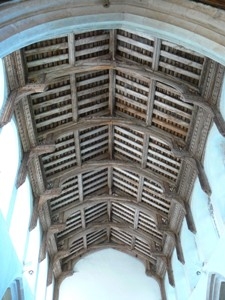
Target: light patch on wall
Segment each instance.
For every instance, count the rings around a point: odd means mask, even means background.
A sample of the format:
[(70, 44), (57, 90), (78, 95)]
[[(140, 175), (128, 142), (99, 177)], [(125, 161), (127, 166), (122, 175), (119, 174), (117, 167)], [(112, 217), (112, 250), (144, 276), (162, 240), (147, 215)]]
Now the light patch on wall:
[(11, 122), (4, 126), (0, 134), (0, 146), (1, 144), (0, 151), (0, 192), (1, 198), (0, 205), (0, 209), (5, 219), (7, 218), (8, 211), (11, 199), (13, 187), (15, 182), (19, 161), (19, 141), (15, 123), (12, 119)]

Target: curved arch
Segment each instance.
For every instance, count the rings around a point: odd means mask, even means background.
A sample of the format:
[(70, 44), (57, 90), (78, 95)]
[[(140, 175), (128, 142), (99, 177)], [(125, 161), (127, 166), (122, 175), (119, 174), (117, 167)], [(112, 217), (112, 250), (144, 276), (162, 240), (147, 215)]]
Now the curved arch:
[(71, 215), (80, 210), (89, 207), (90, 205), (94, 205), (100, 203), (117, 202), (127, 203), (129, 206), (139, 210), (152, 217), (152, 218), (155, 222), (157, 225), (157, 214), (158, 214), (165, 218), (167, 217), (167, 214), (157, 210), (144, 203), (141, 203), (133, 200), (136, 200), (128, 196), (126, 197), (119, 196), (105, 195), (99, 195), (101, 196), (96, 196), (90, 197), (77, 205), (75, 205), (68, 210), (66, 211), (65, 209), (65, 212), (63, 216), (63, 222), (67, 222), (66, 221)]
[(53, 175), (48, 178), (49, 182), (53, 181), (59, 178), (60, 180), (60, 185), (61, 185), (67, 180), (72, 177), (88, 172), (95, 170), (102, 169), (110, 167), (117, 168), (121, 168), (128, 171), (138, 174), (161, 186), (163, 192), (167, 190), (167, 183), (174, 184), (174, 182), (173, 182), (168, 179), (161, 178), (161, 176), (160, 175), (156, 175), (153, 171), (141, 168), (140, 166), (134, 163), (126, 161), (114, 160), (104, 160), (100, 161), (94, 161), (88, 162), (80, 166), (74, 167), (71, 171), (70, 169), (65, 171), (63, 171), (63, 174), (59, 173), (55, 175)]
[(93, 253), (100, 250), (105, 249), (111, 248), (119, 251), (130, 255), (136, 258), (141, 261), (145, 266), (146, 264), (146, 260), (148, 260), (147, 256), (142, 255), (134, 250), (129, 249), (126, 245), (124, 245), (113, 243), (105, 243), (105, 244), (90, 246), (85, 250), (85, 249), (79, 252), (78, 253), (75, 257), (71, 259), (72, 266), (74, 266), (76, 263), (78, 261), (85, 256), (91, 253)]
[(75, 2), (61, 0), (56, 2), (45, 2), (33, 1), (27, 4), (23, 2), (3, 7), (0, 14), (1, 25), (0, 34), (1, 39), (0, 52), (1, 57), (6, 55), (35, 41), (62, 34), (66, 32), (88, 30), (95, 28), (110, 28), (122, 26), (139, 31), (151, 33), (153, 32), (161, 38), (165, 38), (201, 53), (206, 54), (213, 59), (225, 64), (223, 30), (224, 32), (224, 12), (209, 7), (206, 12), (203, 5), (184, 1), (172, 4), (168, 1), (152, 0), (151, 4), (144, 2), (135, 1), (131, 4), (126, 1), (111, 1), (111, 5), (106, 9), (101, 5), (95, 1), (92, 5), (87, 1), (82, 2), (82, 6)]
[(70, 249), (70, 245), (74, 242), (80, 238), (97, 230), (106, 229), (106, 228), (110, 229), (114, 228), (115, 229), (122, 230), (128, 233), (132, 236), (136, 236), (142, 240), (144, 240), (148, 245), (151, 241), (155, 241), (156, 243), (160, 243), (160, 239), (152, 235), (145, 233), (144, 231), (142, 232), (138, 229), (133, 229), (129, 227), (129, 224), (124, 223), (120, 223), (109, 222), (105, 223), (95, 223), (91, 225), (91, 227), (84, 229), (80, 230), (78, 233), (74, 234), (75, 233), (70, 233), (70, 239), (68, 244)]
[(73, 67), (69, 65), (61, 70), (57, 71), (57, 73), (53, 72), (45, 73), (39, 78), (40, 82), (45, 77), (45, 84), (53, 83), (57, 78), (62, 77), (69, 75), (82, 73), (87, 72), (102, 70), (112, 70), (112, 69), (132, 74), (135, 72), (138, 76), (144, 77), (147, 81), (155, 80), (165, 84), (175, 89), (180, 93), (187, 93), (187, 92), (191, 93), (189, 89), (190, 87), (193, 91), (200, 92), (199, 88), (191, 84), (192, 83), (185, 82), (178, 78), (171, 78), (167, 76), (162, 72), (153, 70), (149, 68), (129, 62), (130, 63), (121, 62), (118, 60), (107, 60), (101, 59), (95, 58), (97, 59), (86, 59), (85, 62), (86, 63), (77, 61)]
[(209, 7), (206, 12), (203, 5), (182, 1), (178, 4), (167, 1), (152, 0), (150, 4), (146, 2), (132, 1), (132, 5), (124, 1), (114, 2), (106, 9), (96, 1), (91, 4), (85, 1), (81, 6), (79, 2), (63, 1), (61, 0), (53, 3), (34, 1), (27, 3), (20, 3), (3, 8), (0, 14), (1, 26), (0, 35), (1, 39), (0, 54), (4, 56), (17, 49), (38, 40), (44, 39), (67, 32), (74, 30), (79, 31), (93, 29), (93, 23), (95, 28), (111, 28), (115, 26), (124, 26), (144, 32), (154, 32), (160, 37), (165, 38), (165, 36), (172, 41), (183, 45), (198, 52), (206, 54), (215, 60), (225, 64), (225, 58), (223, 57), (224, 39), (224, 31), (220, 28), (225, 28), (224, 23), (224, 12)]
[[(62, 283), (59, 299), (73, 299), (64, 292), (70, 291), (68, 286), (74, 287), (76, 286), (72, 283), (76, 281), (80, 288), (83, 281), (79, 281), (79, 277), (84, 275), (84, 273), (90, 276), (90, 284), (92, 284), (92, 278), (94, 281), (93, 286), (89, 286), (89, 297), (86, 299), (95, 299), (93, 289), (98, 292), (98, 285), (101, 291), (100, 295), (99, 293), (96, 299), (153, 299), (151, 300), (161, 299), (160, 295), (161, 283), (152, 273), (152, 279), (146, 277), (146, 271), (147, 269), (145, 264), (133, 255), (128, 253), (128, 255), (123, 254), (123, 252), (112, 248), (110, 249), (101, 249), (98, 253), (91, 252), (75, 265), (74, 277), (68, 279), (69, 286), (68, 285), (66, 281)], [(76, 295), (79, 299), (79, 295), (84, 296), (85, 291), (87, 288), (87, 281), (85, 281), (84, 286), (81, 290), (73, 290), (73, 295)], [(106, 290), (106, 295), (102, 294), (103, 287), (108, 283)], [(91, 268), (86, 269), (87, 266), (85, 261), (89, 264), (91, 260)], [(123, 290), (115, 290), (115, 286)], [(112, 294), (108, 293), (112, 286)], [(120, 291), (124, 291), (124, 295), (121, 295)], [(131, 290), (135, 287), (132, 293)], [(138, 274), (140, 274), (140, 280), (138, 275)], [(147, 285), (145, 288), (145, 282)]]
[[(179, 157), (179, 153), (182, 154), (182, 150), (179, 150), (177, 144), (176, 140), (173, 136), (169, 136), (162, 131), (158, 129), (153, 127), (145, 126), (136, 120), (122, 118), (116, 117), (97, 117), (94, 119), (85, 119), (65, 126), (57, 132), (57, 128), (51, 133), (46, 134), (46, 140), (50, 140), (55, 141), (65, 134), (69, 133), (76, 130), (84, 130), (94, 126), (100, 126), (107, 125), (120, 126), (126, 128), (130, 128), (142, 132), (143, 134), (147, 134), (160, 140), (165, 143), (170, 147), (172, 152)], [(185, 143), (179, 140), (179, 143)]]

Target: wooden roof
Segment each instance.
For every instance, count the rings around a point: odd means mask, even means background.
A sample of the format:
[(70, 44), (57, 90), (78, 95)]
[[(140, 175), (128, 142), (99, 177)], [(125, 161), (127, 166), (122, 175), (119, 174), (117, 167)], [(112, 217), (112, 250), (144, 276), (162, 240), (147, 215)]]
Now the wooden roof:
[(224, 69), (219, 64), (195, 52), (165, 40), (135, 32), (118, 29), (116, 30), (100, 30), (57, 37), (30, 45), (6, 57), (5, 62), (8, 76), (10, 95), (1, 119), (1, 126), (8, 122), (14, 108), (24, 154), (17, 180), (18, 187), (23, 183), (28, 173), (31, 182), (34, 198), (34, 208), (29, 230), (35, 228), (39, 216), (43, 230), (43, 238), (38, 261), (44, 260), (47, 251), (50, 258), (50, 271), (47, 282), (51, 282), (52, 274), (57, 279), (62, 278), (71, 272), (76, 261), (86, 254), (106, 247), (111, 247), (130, 254), (142, 260), (146, 267), (146, 272), (158, 279), (162, 279), (168, 270), (170, 284), (174, 284), (170, 259), (175, 246), (179, 260), (184, 264), (184, 259), (179, 234), (184, 216), (191, 231), (196, 232), (189, 204), (193, 183), (198, 175), (203, 190), (209, 195), (211, 191), (202, 164), (205, 142), (212, 122), (215, 121), (221, 133), (224, 134), (224, 124), (217, 109), (217, 105)]

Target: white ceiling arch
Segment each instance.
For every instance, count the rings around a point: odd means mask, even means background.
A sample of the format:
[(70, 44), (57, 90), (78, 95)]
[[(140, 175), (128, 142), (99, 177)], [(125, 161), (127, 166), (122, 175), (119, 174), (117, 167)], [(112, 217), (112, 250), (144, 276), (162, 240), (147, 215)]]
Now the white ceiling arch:
[(144, 1), (122, 1), (112, 0), (108, 8), (103, 7), (103, 1), (93, 0), (90, 4), (90, 1), (45, 1), (28, 1), (3, 5), (0, 12), (0, 56), (3, 57), (12, 52), (36, 41), (46, 39), (70, 32), (81, 32), (94, 29), (102, 29), (125, 28), (130, 30), (134, 30), (139, 33), (152, 34), (161, 38), (166, 39), (198, 52), (211, 58), (223, 64), (225, 63), (225, 44), (224, 35), (225, 12), (214, 8), (197, 3), (185, 1), (164, 1), (160, 0)]

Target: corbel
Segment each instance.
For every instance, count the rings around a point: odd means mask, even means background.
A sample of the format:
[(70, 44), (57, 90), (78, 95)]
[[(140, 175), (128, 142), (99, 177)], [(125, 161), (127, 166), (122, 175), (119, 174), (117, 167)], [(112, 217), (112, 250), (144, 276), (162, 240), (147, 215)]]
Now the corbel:
[(39, 93), (44, 92), (47, 88), (47, 84), (43, 83), (36, 83), (34, 84), (27, 84), (24, 86), (12, 91), (9, 96), (3, 109), (0, 118), (0, 128), (7, 124), (11, 120), (16, 104), (17, 104), (25, 97), (34, 93)]

